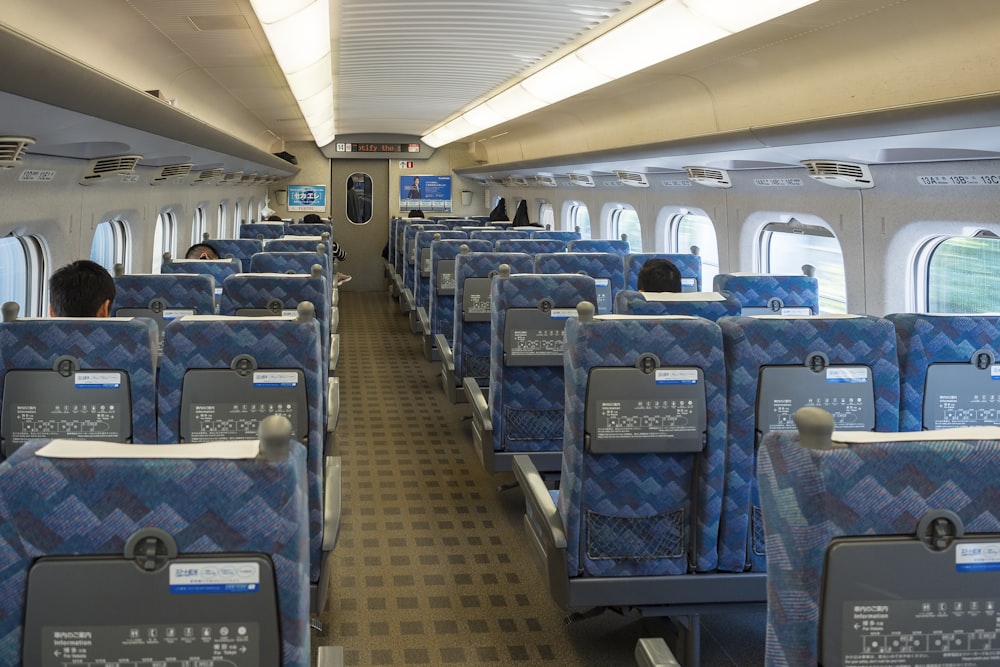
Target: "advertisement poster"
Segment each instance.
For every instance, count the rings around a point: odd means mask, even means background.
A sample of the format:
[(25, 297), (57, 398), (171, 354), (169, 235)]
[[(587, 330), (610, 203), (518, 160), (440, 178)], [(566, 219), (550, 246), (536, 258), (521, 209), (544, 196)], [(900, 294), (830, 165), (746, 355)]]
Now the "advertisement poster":
[(448, 212), (452, 211), (451, 176), (439, 176), (417, 175), (415, 176), (400, 176), (400, 211), (418, 210), (436, 212)]
[(326, 185), (289, 185), (287, 189), (288, 206), (287, 206), (288, 211), (318, 212), (325, 212), (327, 208), (326, 193)]

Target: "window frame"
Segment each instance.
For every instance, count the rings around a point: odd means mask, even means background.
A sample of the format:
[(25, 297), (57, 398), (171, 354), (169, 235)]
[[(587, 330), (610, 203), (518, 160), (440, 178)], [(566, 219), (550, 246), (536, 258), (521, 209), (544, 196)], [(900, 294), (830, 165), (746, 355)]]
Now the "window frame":
[[(583, 201), (570, 199), (563, 202), (561, 209), (561, 214), (559, 222), (559, 229), (563, 231), (578, 231), (581, 235), (581, 239), (592, 240), (592, 222), (587, 204)], [(585, 225), (579, 224), (578, 215), (581, 210), (586, 214), (588, 223)]]
[[(847, 297), (847, 285), (846, 266), (844, 262), (843, 248), (835, 232), (818, 218), (805, 222), (794, 215), (789, 216), (776, 216), (759, 227), (754, 245), (756, 270), (761, 273), (770, 274), (776, 273), (771, 266), (771, 246), (776, 234), (786, 234), (790, 236), (814, 236), (820, 238), (829, 238), (834, 240), (840, 253), (840, 260), (844, 278), (844, 300), (830, 296), (830, 291), (823, 292), (824, 280), (817, 274), (820, 288), (820, 314), (850, 313)], [(843, 310), (823, 308), (823, 300), (843, 305)], [(819, 272), (819, 267), (813, 262), (811, 265)], [(802, 275), (801, 268), (797, 275)], [(811, 264), (807, 260), (803, 264)]]
[[(983, 239), (1000, 242), (1000, 236), (992, 230), (983, 228), (975, 228), (971, 233), (961, 234), (934, 235), (924, 240), (918, 247), (915, 253), (915, 260), (912, 264), (915, 308), (916, 311), (929, 314), (964, 314), (969, 311), (944, 311), (931, 309), (931, 266), (934, 255), (942, 245), (951, 240), (964, 239), (968, 240)], [(998, 309), (981, 311), (985, 313), (996, 312)]]
[(601, 224), (603, 238), (612, 239), (622, 239), (621, 218), (623, 213), (629, 212), (634, 214), (639, 232), (637, 245), (630, 236), (628, 240), (631, 253), (643, 253), (642, 224), (638, 213), (633, 205), (622, 202), (608, 202), (602, 207)]
[(48, 313), (48, 300), (47, 277), (49, 273), (50, 259), (47, 247), (42, 238), (35, 235), (20, 235), (13, 232), (2, 238), (14, 240), (19, 246), (23, 254), (24, 286), (24, 304), (19, 303), (20, 308), (19, 317), (40, 317)]
[[(126, 273), (130, 273), (132, 268), (131, 237), (131, 232), (127, 221), (119, 217), (114, 217), (98, 224), (92, 238), (90, 259), (100, 264), (114, 275), (114, 264), (121, 264)], [(112, 246), (110, 250), (112, 261), (110, 267), (105, 263), (94, 258), (94, 243), (97, 239), (98, 231), (103, 225), (107, 225), (111, 239)]]

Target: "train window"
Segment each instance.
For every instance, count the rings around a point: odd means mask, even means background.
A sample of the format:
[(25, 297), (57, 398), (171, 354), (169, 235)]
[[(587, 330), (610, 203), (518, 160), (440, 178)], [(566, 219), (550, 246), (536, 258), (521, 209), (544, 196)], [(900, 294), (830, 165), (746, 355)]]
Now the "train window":
[(164, 253), (169, 252), (176, 257), (176, 229), (175, 220), (173, 214), (169, 212), (163, 212), (157, 216), (156, 224), (154, 228), (152, 269), (152, 273), (159, 273), (162, 265), (162, 258)]
[(1000, 303), (996, 297), (1000, 284), (1000, 278), (994, 269), (1000, 262), (1000, 238), (991, 232), (980, 232), (972, 237), (955, 237), (939, 238), (924, 246), (928, 255), (926, 277), (927, 294), (926, 307), (929, 313), (976, 313), (1000, 311)]
[(372, 218), (373, 184), (372, 178), (367, 173), (355, 172), (348, 177), (346, 183), (346, 215), (349, 221), (355, 224), (367, 224)]
[(90, 260), (99, 264), (113, 274), (115, 263), (121, 263), (127, 272), (131, 269), (130, 262), (130, 254), (127, 247), (128, 239), (128, 229), (126, 223), (121, 220), (110, 220), (98, 224), (93, 237), (90, 255)]
[(233, 236), (236, 237), (240, 226), (244, 221), (241, 217), (242, 212), (241, 208), (241, 204), (238, 199), (235, 202), (234, 208), (233, 227), (232, 225), (233, 232)]
[(0, 239), (0, 304), (12, 301), (19, 305), (21, 316), (41, 316), (43, 307), (45, 264), (45, 256), (40, 242), (36, 237), (11, 235)]
[(579, 231), (582, 239), (592, 239), (592, 233), (588, 207), (581, 201), (569, 200), (563, 203), (561, 219), (562, 224), (561, 229), (568, 231)]
[(760, 270), (767, 273), (792, 275), (801, 274), (803, 265), (809, 264), (815, 267), (815, 274), (819, 284), (820, 313), (847, 313), (846, 283), (842, 253), (839, 242), (830, 230), (820, 225), (806, 225), (793, 218), (786, 222), (775, 222), (765, 225), (760, 236), (759, 255), (761, 264)]
[(221, 202), (218, 207), (218, 212), (216, 234), (216, 238), (230, 238), (227, 233), (226, 227), (227, 211), (225, 202)]
[(555, 229), (555, 219), (553, 205), (547, 201), (543, 200), (539, 203), (538, 221), (540, 225), (547, 228)]
[(711, 219), (703, 215), (692, 213), (682, 213), (672, 217), (670, 221), (670, 243), (668, 247), (668, 252), (679, 253), (689, 253), (692, 246), (697, 246), (702, 260), (702, 283), (708, 290), (713, 283), (714, 278), (719, 272), (719, 258), (717, 237), (715, 229)]
[(625, 204), (606, 204), (604, 217), (607, 224), (605, 238), (620, 239), (624, 235), (629, 242), (630, 252), (638, 253), (643, 251), (642, 246), (641, 226), (637, 212), (632, 206)]
[(247, 216), (248, 220), (252, 223), (258, 221), (259, 215), (255, 201), (253, 198), (249, 198), (247, 205)]
[(202, 241), (206, 232), (205, 213), (204, 208), (199, 206), (195, 209), (194, 216), (192, 223), (192, 244), (198, 243)]

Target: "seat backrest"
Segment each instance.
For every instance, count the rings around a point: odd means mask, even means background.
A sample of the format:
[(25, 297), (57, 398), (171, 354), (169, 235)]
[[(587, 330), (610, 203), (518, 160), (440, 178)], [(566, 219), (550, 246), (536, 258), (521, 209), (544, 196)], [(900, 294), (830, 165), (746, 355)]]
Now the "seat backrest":
[(479, 239), (488, 240), (494, 243), (500, 240), (523, 239), (529, 239), (530, 233), (524, 230), (504, 229), (481, 229), (470, 232), (470, 239)]
[(215, 290), (215, 302), (217, 307), (221, 298), (222, 284), (227, 276), (242, 272), (242, 262), (235, 258), (218, 260), (174, 259), (168, 261), (164, 260), (161, 266), (161, 274), (184, 273), (193, 273), (210, 275), (214, 278)]
[(205, 241), (215, 248), (221, 258), (234, 258), (239, 259), (242, 265), (242, 271), (247, 272), (250, 270), (250, 259), (256, 252), (261, 252), (263, 248), (263, 244), (260, 239), (252, 238), (243, 238), (239, 239), (209, 239)]
[(129, 274), (115, 277), (115, 298), (111, 306), (111, 315), (117, 317), (146, 317), (155, 320), (161, 334), (167, 323), (179, 316), (197, 314), (213, 314), (215, 310), (215, 283), (212, 275), (192, 274)]
[(320, 236), (324, 233), (329, 233), (332, 240), (333, 236), (333, 225), (328, 223), (290, 223), (285, 225), (284, 235), (289, 236)]
[(331, 321), (330, 288), (322, 274), (315, 266), (312, 275), (261, 273), (247, 273), (230, 276), (224, 283), (220, 314), (227, 316), (295, 316), (299, 303), (308, 302), (313, 305), (320, 328), (320, 337), (323, 359), (329, 359), (331, 340)]
[(562, 467), (557, 506), (567, 530), (567, 571), (573, 576), (632, 576), (678, 574), (715, 569), (717, 562), (717, 539), (725, 471), (726, 383), (721, 332), (715, 322), (689, 317), (628, 318), (618, 316), (589, 318), (583, 312), (580, 319), (567, 321), (565, 358), (566, 406)]
[(807, 405), (835, 408), (839, 428), (889, 432), (898, 431), (899, 379), (895, 332), (890, 322), (881, 318), (848, 315), (817, 317), (729, 317), (718, 320), (723, 333), (728, 381), (728, 433), (726, 498), (720, 533), (720, 568), (729, 571), (763, 570), (766, 562), (755, 471), (757, 446), (763, 434), (774, 430), (793, 429), (792, 416), (797, 408)]
[(322, 490), (325, 423), (324, 404), (327, 364), (321, 362), (320, 328), (315, 318), (191, 316), (175, 320), (167, 326), (157, 388), (159, 442), (178, 443), (186, 431), (194, 441), (227, 437), (246, 437), (260, 418), (272, 413), (287, 415), (295, 426), (295, 437), (307, 446), (311, 549), (311, 580), (318, 578), (322, 536)]
[(8, 455), (28, 440), (49, 437), (113, 440), (137, 443), (155, 443), (155, 353), (157, 345), (157, 329), (151, 320), (136, 318), (27, 318), (0, 323), (0, 435), (3, 455)]
[(320, 265), (324, 277), (327, 282), (329, 295), (328, 300), (332, 301), (332, 286), (333, 279), (332, 268), (328, 255), (314, 250), (310, 252), (263, 252), (253, 256), (251, 260), (251, 271), (257, 273), (311, 274), (313, 265)]
[(714, 321), (725, 316), (739, 316), (741, 312), (741, 305), (732, 295), (726, 292), (649, 293), (643, 293), (631, 290), (623, 290), (616, 295), (614, 312), (626, 315), (681, 315), (703, 317)]
[(457, 282), (456, 258), (462, 251), (462, 246), (466, 247), (468, 252), (490, 252), (493, 243), (485, 240), (457, 239), (445, 239), (431, 242), (431, 270), (428, 289), (430, 302), (429, 310), (431, 335), (443, 334), (450, 344), (453, 340), (455, 311), (455, 298)]
[(1000, 403), (996, 403), (994, 383), (1000, 379), (1000, 315), (982, 315), (890, 314), (886, 317), (896, 328), (901, 380), (900, 431), (906, 431), (980, 425), (1000, 425)]
[(576, 306), (584, 301), (596, 303), (596, 286), (593, 277), (576, 274), (525, 274), (504, 276), (502, 272), (491, 283), (491, 325), (489, 395), (488, 400), (495, 452), (559, 452), (562, 446), (564, 410), (563, 329), (568, 319), (576, 315)]
[(259, 223), (247, 223), (239, 225), (239, 238), (250, 239), (264, 239), (279, 238), (285, 234), (286, 223), (282, 222), (263, 222)]
[[(935, 552), (914, 538), (929, 513), (951, 512), (964, 526), (965, 534), (984, 551), (990, 533), (994, 550), (1000, 525), (995, 508), (996, 486), (992, 475), (983, 472), (1000, 468), (1000, 429), (990, 427), (922, 433), (862, 434), (835, 432), (818, 439), (797, 415), (802, 430), (771, 433), (763, 441), (758, 471), (768, 548), (768, 615), (766, 660), (771, 665), (862, 664), (861, 646), (873, 647), (869, 653), (906, 665), (957, 664), (918, 650), (911, 655), (880, 646), (880, 642), (895, 635), (920, 641), (934, 635), (965, 636), (963, 622), (982, 625), (982, 615), (955, 614), (952, 598), (963, 604), (992, 597), (980, 592), (996, 590), (997, 557), (960, 557), (955, 543)], [(822, 662), (818, 643), (818, 623), (829, 621), (820, 610), (822, 581), (833, 574), (831, 540), (850, 536), (870, 536), (860, 547), (885, 547), (884, 540), (870, 541), (877, 536), (892, 536), (895, 550), (916, 542), (913, 553), (936, 561), (941, 567), (931, 576), (918, 572), (911, 558), (868, 555), (863, 567), (852, 570), (848, 581), (863, 584), (870, 575), (879, 578), (847, 606), (829, 610), (840, 615), (842, 634), (830, 637), (835, 647), (854, 653), (858, 661), (839, 660)], [(955, 578), (973, 579), (974, 592), (962, 592), (954, 586)], [(829, 589), (837, 598), (850, 591)], [(940, 602), (946, 602), (945, 614), (937, 613)], [(923, 604), (933, 605), (921, 617)], [(825, 446), (818, 449), (813, 443), (824, 440)], [(895, 590), (892, 583), (902, 583), (902, 590)]]
[[(664, 259), (674, 264), (681, 274), (681, 284), (683, 292), (700, 292), (702, 288), (702, 261), (700, 255), (675, 253), (629, 253), (625, 258), (627, 290), (638, 290), (638, 275), (644, 263), (653, 258)], [(720, 288), (714, 288), (717, 292)]]
[(471, 252), (456, 256), (455, 271), (456, 275), (454, 327), (452, 339), (456, 383), (460, 386), (464, 377), (474, 377), (481, 386), (488, 385), (490, 373), (490, 350), (491, 330), (490, 321), (491, 277), (499, 272), (500, 265), (508, 264), (513, 272), (528, 273), (533, 270), (533, 259), (531, 255), (519, 253)]
[(497, 252), (519, 252), (532, 254), (562, 252), (566, 252), (566, 241), (555, 239), (532, 239), (500, 239), (495, 242), (494, 247)]
[(301, 235), (297, 237), (286, 236), (276, 239), (267, 240), (263, 242), (263, 252), (320, 252), (327, 255), (328, 263), (333, 267), (333, 247), (329, 236), (309, 236)]
[(552, 239), (564, 241), (568, 243), (574, 241), (580, 240), (581, 236), (580, 232), (576, 231), (558, 230), (540, 230), (530, 232), (529, 238), (534, 239)]
[[(27, 444), (0, 466), (0, 529), (5, 555), (0, 573), (0, 664), (50, 664), (36, 660), (43, 647), (53, 648), (54, 632), (88, 630), (95, 640), (86, 653), (90, 660), (121, 658), (130, 649), (122, 645), (121, 634), (112, 643), (104, 633), (114, 631), (128, 633), (128, 627), (176, 627), (178, 634), (197, 617), (199, 642), (203, 626), (210, 626), (215, 645), (228, 639), (209, 619), (221, 621), (230, 605), (250, 605), (236, 620), (243, 620), (270, 595), (273, 607), (275, 587), (265, 579), (267, 562), (273, 563), (280, 623), (280, 653), (285, 667), (305, 667), (309, 664), (308, 519), (304, 494), (305, 450), (299, 443), (290, 443), (288, 455), (277, 461), (254, 457), (256, 442), (204, 445), (219, 458), (198, 459), (169, 447), (128, 445), (129, 455), (143, 458), (121, 458), (115, 444), (90, 445), (82, 458), (55, 458), (39, 455), (51, 444), (72, 457), (75, 443), (38, 441)], [(118, 577), (127, 543), (140, 529), (161, 529), (176, 546), (180, 565), (200, 553), (213, 563), (225, 554), (239, 560), (256, 555), (264, 560), (257, 569), (237, 570), (230, 582), (244, 591), (237, 595), (171, 595), (159, 605), (139, 592), (149, 579), (169, 579), (165, 572), (145, 572), (113, 585), (90, 597), (104, 576)], [(65, 558), (103, 556), (101, 574), (53, 592), (58, 598), (44, 605), (45, 592), (36, 589), (75, 561)], [(32, 630), (37, 613), (53, 615), (55, 623), (39, 632)], [(274, 636), (274, 628), (246, 626), (253, 643), (262, 635)], [(178, 586), (184, 575), (175, 565), (167, 565)], [(26, 609), (30, 585), (32, 606), (40, 594), (44, 607)], [(185, 656), (198, 654), (200, 648), (192, 646)], [(65, 557), (37, 562), (36, 557)], [(212, 643), (206, 658), (211, 665)], [(107, 656), (109, 644), (117, 650)]]
[(414, 291), (418, 264), (417, 259), (416, 238), (417, 232), (428, 231), (447, 231), (448, 227), (442, 224), (432, 223), (422, 223), (407, 225), (403, 231), (403, 266), (404, 288)]
[(629, 245), (628, 241), (611, 239), (577, 239), (568, 242), (568, 251), (573, 252), (612, 252), (624, 256), (629, 254)]
[(612, 313), (615, 297), (624, 287), (624, 265), (621, 255), (610, 253), (581, 253), (560, 252), (535, 255), (534, 269), (536, 273), (579, 273), (595, 278), (597, 290), (597, 308), (599, 315)]
[(772, 314), (789, 315), (819, 315), (819, 300), (818, 281), (814, 276), (798, 275), (780, 276), (776, 275), (735, 273), (715, 275), (712, 288), (716, 291), (729, 291), (741, 302), (744, 315)]
[(447, 230), (427, 230), (417, 232), (414, 240), (416, 256), (413, 293), (416, 306), (430, 314), (430, 279), (432, 271), (431, 246), (436, 239), (468, 239), (468, 235), (465, 231)]

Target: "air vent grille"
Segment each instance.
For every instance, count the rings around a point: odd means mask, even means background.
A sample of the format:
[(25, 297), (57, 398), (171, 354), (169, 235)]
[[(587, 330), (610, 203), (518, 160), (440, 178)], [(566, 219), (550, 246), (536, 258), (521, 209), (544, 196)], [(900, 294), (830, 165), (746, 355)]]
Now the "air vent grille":
[(236, 184), (241, 182), (243, 175), (241, 171), (225, 173), (222, 178), (222, 183)]
[(0, 168), (11, 168), (23, 159), (27, 146), (35, 143), (34, 138), (5, 136), (0, 138)]
[(689, 166), (684, 168), (687, 173), (690, 180), (703, 186), (719, 188), (730, 188), (732, 184), (728, 174), (725, 170), (703, 167)]
[(151, 184), (159, 183), (172, 178), (180, 178), (189, 174), (193, 166), (192, 162), (180, 164), (168, 165), (161, 168), (160, 173), (151, 180)]
[(615, 173), (620, 183), (633, 187), (649, 188), (649, 184), (646, 175), (638, 172), (622, 171), (616, 170)]
[(874, 182), (869, 167), (863, 164), (845, 162), (833, 160), (806, 160), (801, 162), (806, 168), (810, 177), (820, 182), (836, 187), (852, 189), (868, 189), (874, 187)]
[(578, 174), (570, 173), (569, 175), (570, 182), (575, 185), (581, 187), (585, 187), (592, 188), (596, 186), (592, 176), (584, 174)]
[(554, 176), (550, 175), (543, 175), (539, 174), (541, 175), (536, 175), (536, 183), (541, 186), (546, 187), (557, 187), (557, 182)]
[(526, 187), (528, 184), (528, 180), (523, 177), (509, 177), (505, 180), (505, 184), (509, 187)]
[(133, 173), (136, 166), (141, 159), (142, 155), (119, 155), (95, 159), (90, 162), (80, 182), (83, 186), (96, 182), (104, 177), (112, 175), (128, 175)]
[(220, 177), (223, 172), (223, 168), (214, 168), (212, 169), (205, 169), (200, 171), (192, 183), (200, 183), (212, 180)]

